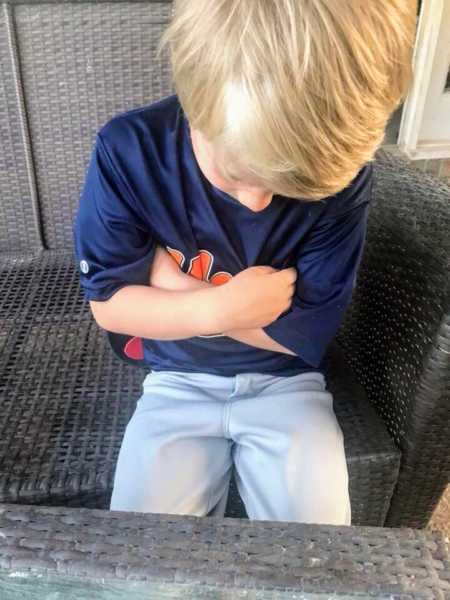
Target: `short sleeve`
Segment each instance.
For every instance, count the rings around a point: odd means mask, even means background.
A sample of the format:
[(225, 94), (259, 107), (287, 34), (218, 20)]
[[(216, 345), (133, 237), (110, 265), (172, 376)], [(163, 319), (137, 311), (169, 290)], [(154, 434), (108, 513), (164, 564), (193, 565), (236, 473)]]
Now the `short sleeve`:
[(364, 176), (353, 185), (353, 195), (349, 194), (341, 210), (332, 209), (326, 212), (323, 218), (314, 227), (301, 247), (296, 262), (298, 273), (296, 285), (296, 293), (289, 311), (263, 329), (270, 337), (296, 354), (313, 367), (319, 367), (328, 347), (339, 328), (351, 299), (364, 247), (372, 187), (373, 168), (371, 163)]
[(104, 141), (98, 132), (96, 137), (78, 207), (73, 224), (74, 251), (80, 276), (80, 284), (87, 300), (106, 301), (119, 289), (129, 284), (148, 285), (149, 279), (149, 270), (156, 246), (154, 238), (136, 208), (135, 202), (114, 167)]

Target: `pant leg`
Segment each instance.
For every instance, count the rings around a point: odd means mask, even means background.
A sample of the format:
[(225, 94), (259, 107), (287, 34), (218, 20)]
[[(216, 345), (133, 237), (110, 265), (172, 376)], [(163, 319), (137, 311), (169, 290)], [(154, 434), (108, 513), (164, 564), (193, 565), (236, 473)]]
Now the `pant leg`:
[[(231, 471), (230, 474), (222, 492), (222, 494), (218, 494), (219, 498), (215, 505), (209, 511), (206, 516), (210, 516), (223, 518), (225, 516), (225, 512), (228, 498), (230, 480), (231, 478)], [(213, 502), (211, 499), (210, 506)]]
[(233, 402), (230, 420), (230, 431), (237, 445), (232, 450), (236, 468), (236, 483), (250, 519), (304, 522), (343, 525), (351, 525), (351, 508), (348, 487), (348, 473), (345, 454), (343, 433), (334, 412), (332, 394), (326, 390), (325, 377), (320, 373), (313, 372), (287, 378), (273, 377), (252, 374), (246, 383), (244, 393)]
[(226, 378), (210, 375), (161, 371), (149, 373), (144, 381), (144, 391), (137, 403), (135, 412), (127, 425), (117, 461), (110, 510), (196, 515), (204, 516), (213, 508), (213, 514), (220, 514), (221, 506), (219, 499), (224, 497), (229, 485), (232, 470), (231, 453), (231, 440), (223, 437), (222, 416), (227, 391), (233, 384)]

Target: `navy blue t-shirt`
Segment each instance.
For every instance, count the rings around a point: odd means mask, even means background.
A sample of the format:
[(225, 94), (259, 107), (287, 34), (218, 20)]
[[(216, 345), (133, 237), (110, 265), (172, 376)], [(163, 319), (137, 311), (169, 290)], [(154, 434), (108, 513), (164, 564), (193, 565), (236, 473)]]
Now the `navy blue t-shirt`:
[(200, 336), (174, 341), (143, 339), (144, 358), (150, 369), (210, 373), (228, 376), (246, 372), (257, 372), (285, 376), (311, 371), (324, 371), (324, 356), (328, 345), (337, 331), (350, 301), (364, 244), (373, 177), (373, 164), (368, 162), (344, 190), (323, 200), (311, 201), (274, 195), (270, 204), (263, 211), (255, 212), (210, 183), (202, 173), (193, 152), (188, 121), (175, 94), (154, 103), (118, 114), (103, 125), (97, 133), (73, 228), (75, 251), (83, 291), (87, 300), (105, 301), (122, 287), (131, 284), (149, 285), (149, 271), (156, 245), (162, 245), (176, 258), (183, 271), (216, 284), (222, 284), (242, 270), (255, 265), (269, 265), (275, 268), (294, 266), (298, 271), (295, 296), (290, 309), (263, 329), (270, 337), (294, 352), (296, 356), (260, 349), (224, 336)]

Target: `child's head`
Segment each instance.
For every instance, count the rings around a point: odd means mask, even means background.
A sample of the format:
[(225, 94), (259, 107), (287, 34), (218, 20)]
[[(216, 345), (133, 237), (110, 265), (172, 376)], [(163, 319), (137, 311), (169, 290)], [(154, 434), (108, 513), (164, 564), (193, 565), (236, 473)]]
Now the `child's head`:
[(365, 163), (371, 160), (383, 140), (387, 121), (406, 95), (413, 77), (412, 60), (417, 18), (417, 0), (175, 0), (173, 20), (163, 35), (159, 51), (169, 45), (175, 90), (192, 129), (199, 130), (214, 150), (215, 161), (225, 179), (247, 181), (278, 194), (314, 200), (335, 194), (349, 184)]

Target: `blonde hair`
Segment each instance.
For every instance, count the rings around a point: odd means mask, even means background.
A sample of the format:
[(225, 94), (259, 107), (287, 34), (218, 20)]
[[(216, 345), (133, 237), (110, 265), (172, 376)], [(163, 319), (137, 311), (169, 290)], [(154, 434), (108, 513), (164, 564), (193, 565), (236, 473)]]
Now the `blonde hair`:
[(175, 89), (184, 113), (191, 126), (201, 132), (221, 158), (220, 170), (225, 178), (233, 178), (238, 173), (248, 173), (264, 187), (281, 195), (316, 200), (335, 194), (350, 183), (365, 163), (374, 160), (374, 154), (383, 141), (386, 126), (391, 114), (406, 96), (413, 77), (412, 61), (417, 19), (417, 0), (175, 0), (172, 19), (162, 36), (158, 50), (159, 55), (168, 46)]

